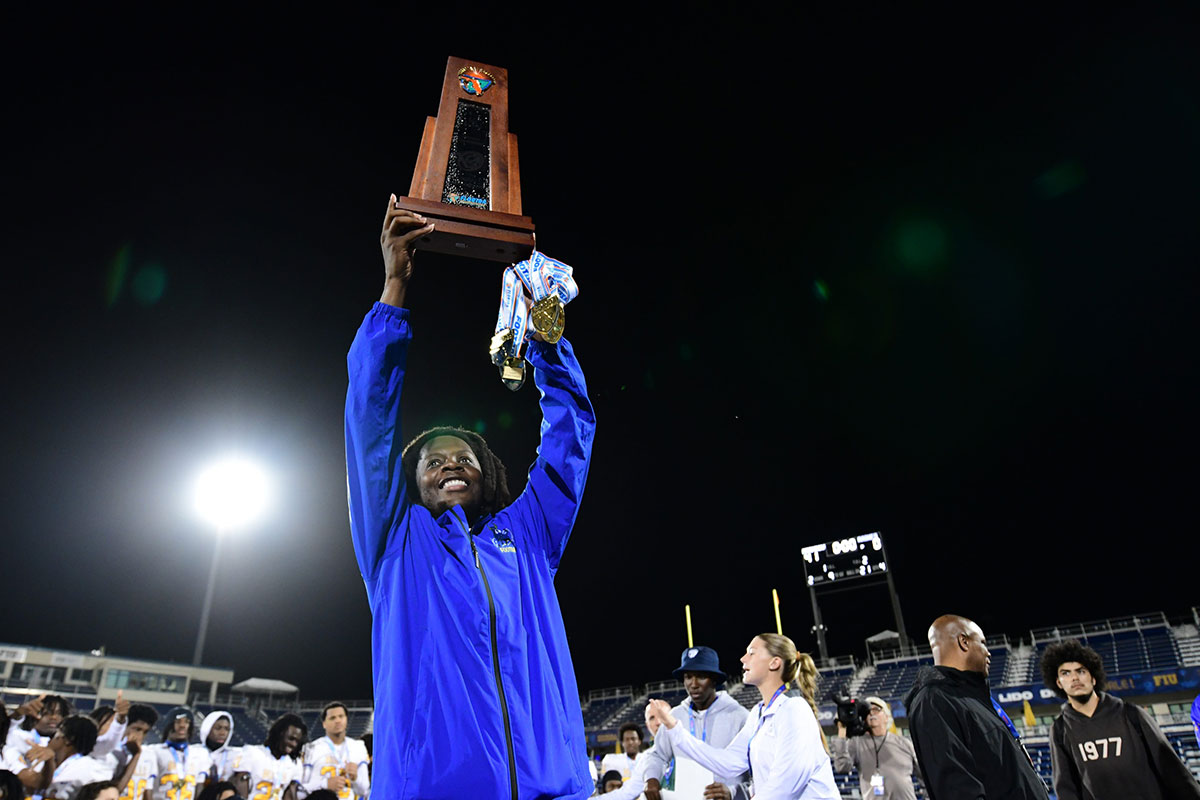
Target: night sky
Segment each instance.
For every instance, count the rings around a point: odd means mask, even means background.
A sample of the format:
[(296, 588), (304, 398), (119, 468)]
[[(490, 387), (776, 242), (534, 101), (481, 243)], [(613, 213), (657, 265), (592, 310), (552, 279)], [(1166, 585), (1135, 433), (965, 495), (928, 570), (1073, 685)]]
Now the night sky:
[[(738, 16), (530, 18), (500, 8), (422, 16), (394, 11), (354, 17), (9, 19), (4, 58), (4, 365), (2, 641), (189, 662), (214, 536), (189, 508), (190, 482), (205, 462), (231, 449), (259, 457), (276, 479), (276, 505), (260, 524), (229, 539), (223, 552), (205, 662), (299, 684), (304, 698), (370, 696), (370, 616), (349, 540), (342, 430), (346, 348), (383, 283), (378, 233), (389, 193), (407, 194), (425, 117), (436, 113), (446, 58), (452, 54), (508, 68), (511, 129), (519, 138), (524, 203), (543, 251), (572, 265), (581, 290), (565, 330), (583, 364), (599, 422), (589, 485), (557, 582), (581, 690), (667, 678), (686, 642), (682, 606), (690, 602), (697, 642), (718, 647), (727, 671), (752, 635), (774, 627), (770, 589), (780, 590), (784, 631), (815, 653), (800, 546), (882, 530), (911, 634), (950, 610), (976, 618), (990, 634), (1148, 611), (1185, 614), (1194, 595), (1197, 294), (1194, 289), (1200, 203), (1200, 29), (1170, 5), (1104, 12), (1081, 4), (1021, 15), (1008, 11), (757, 13)], [(487, 358), (502, 266), (421, 253), (408, 297), (415, 334), (405, 398), (407, 436), (441, 422), (481, 427), (519, 488), (537, 443), (537, 391), (507, 392)], [(822, 604), (833, 654), (863, 653), (863, 637), (894, 626), (885, 590), (878, 586)]]

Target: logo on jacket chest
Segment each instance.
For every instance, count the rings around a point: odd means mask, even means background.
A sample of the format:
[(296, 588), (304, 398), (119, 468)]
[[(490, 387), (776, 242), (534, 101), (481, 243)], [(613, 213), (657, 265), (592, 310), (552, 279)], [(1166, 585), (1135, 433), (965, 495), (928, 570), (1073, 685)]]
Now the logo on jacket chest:
[(510, 529), (499, 528), (497, 525), (491, 525), (490, 529), (492, 536), (492, 541), (500, 553), (517, 553)]

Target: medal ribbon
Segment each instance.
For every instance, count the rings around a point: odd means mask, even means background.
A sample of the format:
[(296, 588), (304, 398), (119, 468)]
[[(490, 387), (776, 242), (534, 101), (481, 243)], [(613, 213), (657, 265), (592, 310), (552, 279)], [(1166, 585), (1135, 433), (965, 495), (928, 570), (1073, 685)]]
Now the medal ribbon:
[[(560, 310), (550, 318), (558, 320), (554, 335), (548, 335), (548, 341), (555, 342), (562, 331), (561, 307), (578, 295), (579, 289), (573, 278), (573, 268), (535, 250), (528, 259), (505, 269), (503, 276), (500, 303), (492, 346), (493, 362), (504, 371), (520, 363), (531, 322), (526, 299), (526, 289), (532, 296), (533, 305), (553, 297)], [(509, 362), (510, 367), (504, 366), (509, 357), (517, 363)], [(510, 332), (511, 344), (504, 344)], [(520, 388), (518, 383), (509, 388)]]
[(529, 259), (513, 266), (530, 292), (535, 303), (552, 294), (556, 294), (564, 305), (577, 296), (579, 289), (573, 278), (573, 269), (564, 263), (535, 250)]
[(505, 269), (502, 281), (501, 299), (495, 331), (497, 333), (512, 331), (513, 337), (511, 355), (520, 359), (528, 325), (528, 312), (526, 308), (524, 286), (513, 266)]

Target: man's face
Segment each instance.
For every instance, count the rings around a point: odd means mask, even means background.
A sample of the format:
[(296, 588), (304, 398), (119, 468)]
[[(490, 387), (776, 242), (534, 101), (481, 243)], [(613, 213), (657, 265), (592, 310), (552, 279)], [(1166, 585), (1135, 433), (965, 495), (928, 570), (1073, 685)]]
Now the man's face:
[(603, 793), (610, 793), (619, 790), (622, 786), (622, 781), (618, 779), (611, 779), (606, 781), (604, 785)]
[(191, 725), (191, 721), (187, 715), (179, 715), (173, 722), (169, 739), (173, 741), (185, 741), (188, 739)]
[(712, 673), (684, 671), (683, 676), (684, 687), (693, 703), (703, 708), (708, 708), (716, 694), (716, 677)]
[(228, 718), (222, 716), (216, 720), (210, 729), (207, 741), (207, 744), (214, 748), (218, 748), (224, 745), (229, 735), (231, 726)]
[(149, 731), (150, 727), (149, 723), (142, 721), (137, 721), (129, 724), (126, 730), (126, 739), (140, 745)]
[(483, 486), (481, 473), (477, 456), (467, 443), (458, 437), (446, 435), (433, 438), (422, 447), (416, 470), (417, 480), (421, 502), (436, 517), (452, 506), (461, 506), (469, 513), (477, 509), (482, 501)]
[(64, 710), (58, 703), (49, 704), (45, 707), (35, 726), (35, 730), (42, 736), (53, 736), (61, 723), (65, 717)]
[(866, 723), (872, 734), (876, 736), (884, 735), (888, 728), (888, 715), (883, 709), (876, 705), (871, 704), (869, 713), (866, 719)]
[(114, 787), (106, 787), (99, 792), (96, 796), (96, 800), (119, 800), (118, 790)]
[(637, 756), (641, 745), (641, 736), (637, 731), (631, 730), (627, 730), (622, 735), (621, 741), (622, 747), (626, 755), (632, 758)]
[(287, 728), (282, 738), (282, 746), (285, 755), (294, 755), (299, 749), (302, 736), (302, 732), (299, 727), (292, 725)]
[(331, 736), (344, 734), (347, 728), (347, 718), (345, 709), (339, 707), (335, 707), (328, 710), (323, 721), (323, 726), (326, 734)]
[(960, 641), (964, 641), (967, 648), (967, 670), (987, 674), (990, 666), (990, 653), (985, 643), (985, 636), (980, 627), (975, 622), (969, 622), (966, 633), (960, 635)]
[(1071, 698), (1086, 702), (1094, 692), (1095, 686), (1095, 680), (1090, 671), (1079, 662), (1065, 662), (1058, 667), (1057, 674), (1057, 685)]

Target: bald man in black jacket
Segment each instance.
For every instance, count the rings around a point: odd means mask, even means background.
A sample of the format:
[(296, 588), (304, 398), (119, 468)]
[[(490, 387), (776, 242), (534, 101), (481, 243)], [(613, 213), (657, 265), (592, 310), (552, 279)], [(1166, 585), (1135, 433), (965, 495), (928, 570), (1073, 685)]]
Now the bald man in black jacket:
[(1048, 800), (1048, 792), (1006, 717), (1002, 717), (987, 688), (987, 674), (990, 657), (981, 628), (969, 619), (948, 614), (935, 620), (928, 633), (935, 666), (921, 668), (911, 693), (905, 699), (913, 741), (924, 782), (931, 800), (998, 800)]

